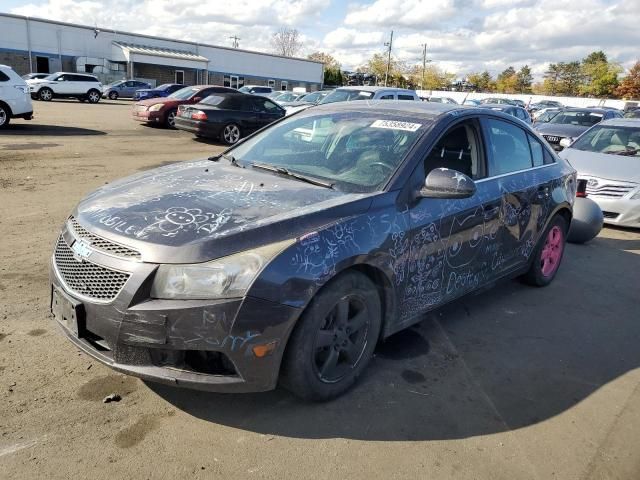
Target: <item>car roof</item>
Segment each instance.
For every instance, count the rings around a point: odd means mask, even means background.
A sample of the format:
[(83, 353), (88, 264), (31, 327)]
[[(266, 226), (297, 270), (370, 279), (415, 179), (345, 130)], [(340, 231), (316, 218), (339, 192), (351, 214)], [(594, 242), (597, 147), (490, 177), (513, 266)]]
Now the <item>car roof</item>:
[(625, 127), (633, 127), (640, 128), (640, 118), (632, 118), (627, 117), (623, 118), (615, 118), (604, 120), (597, 125), (605, 125)]
[(488, 109), (496, 108), (500, 109), (517, 108), (523, 108), (516, 105), (506, 104), (485, 103), (483, 103), (481, 108), (490, 108)]
[(573, 111), (580, 112), (599, 113), (604, 114), (608, 112), (610, 110), (599, 108), (590, 108), (572, 107), (571, 107), (564, 108), (563, 112), (571, 112)]
[(359, 100), (347, 102), (337, 102), (317, 105), (305, 111), (320, 112), (334, 112), (351, 111), (381, 113), (400, 115), (404, 114), (408, 117), (423, 118), (431, 120), (443, 114), (458, 110), (473, 111), (478, 111), (477, 107), (465, 106), (450, 104), (422, 102), (416, 102), (389, 100)]
[(407, 89), (394, 87), (374, 86), (342, 86), (344, 87), (339, 87), (335, 90), (349, 90), (362, 91), (375, 92), (383, 90), (388, 91), (396, 91), (416, 93), (414, 92), (416, 91)]

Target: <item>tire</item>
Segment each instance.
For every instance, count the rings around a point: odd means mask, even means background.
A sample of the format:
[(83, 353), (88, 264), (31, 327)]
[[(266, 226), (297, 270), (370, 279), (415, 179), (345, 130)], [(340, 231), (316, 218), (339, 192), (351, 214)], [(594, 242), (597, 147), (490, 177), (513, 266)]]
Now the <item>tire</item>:
[(44, 101), (51, 101), (53, 97), (53, 92), (50, 88), (44, 87), (38, 91), (38, 99)]
[(382, 322), (381, 303), (376, 286), (369, 278), (358, 272), (352, 271), (340, 275), (327, 284), (312, 300), (300, 318), (287, 344), (280, 376), (280, 384), (295, 395), (305, 400), (326, 401), (339, 396), (351, 387), (370, 361), (378, 340)]
[(117, 100), (118, 98), (118, 93), (114, 91), (110, 91), (112, 92), (109, 92), (108, 97), (110, 100)]
[(0, 130), (7, 128), (10, 122), (11, 118), (11, 111), (6, 105), (0, 104)]
[(241, 131), (238, 125), (232, 123), (225, 125), (220, 135), (220, 140), (224, 143), (228, 145), (232, 145), (236, 143), (240, 140), (241, 136)]
[(556, 215), (549, 224), (540, 239), (539, 243), (534, 252), (533, 258), (528, 272), (524, 274), (522, 278), (527, 284), (541, 287), (549, 285), (555, 277), (559, 268), (565, 249), (568, 228), (566, 220), (560, 215)]
[(101, 93), (97, 90), (93, 89), (88, 91), (86, 97), (89, 103), (95, 104), (99, 102), (101, 98)]
[(177, 113), (177, 109), (172, 109), (167, 112), (167, 113), (165, 117), (165, 126), (166, 128), (175, 129), (175, 118)]

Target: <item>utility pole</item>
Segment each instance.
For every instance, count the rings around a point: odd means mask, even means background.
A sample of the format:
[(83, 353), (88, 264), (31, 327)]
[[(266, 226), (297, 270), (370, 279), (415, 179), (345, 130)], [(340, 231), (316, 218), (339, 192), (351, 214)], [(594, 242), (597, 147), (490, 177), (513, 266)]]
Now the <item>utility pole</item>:
[(427, 43), (423, 44), (423, 62), (422, 73), (421, 90), (424, 90), (425, 75), (426, 67), (426, 57)]
[(239, 46), (239, 42), (240, 38), (235, 35), (233, 36), (228, 37), (233, 40), (232, 47), (237, 49)]
[(389, 72), (390, 70), (391, 56), (393, 37), (393, 31), (392, 29), (390, 36), (390, 40), (383, 45), (388, 46), (388, 57), (386, 70), (385, 77), (385, 81), (384, 85), (386, 88), (388, 81)]

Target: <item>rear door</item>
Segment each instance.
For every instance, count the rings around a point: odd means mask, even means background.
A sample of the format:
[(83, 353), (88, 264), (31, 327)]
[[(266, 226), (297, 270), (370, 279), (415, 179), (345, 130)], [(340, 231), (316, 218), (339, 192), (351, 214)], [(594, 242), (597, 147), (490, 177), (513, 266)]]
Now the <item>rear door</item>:
[(553, 171), (545, 167), (553, 163), (553, 158), (537, 138), (525, 129), (507, 120), (486, 116), (483, 120), (483, 132), (487, 146), (488, 170), (488, 177), (480, 182), (488, 190), (499, 194), (500, 202), (498, 216), (499, 230), (496, 237), (500, 254), (499, 263), (496, 267), (496, 273), (502, 275), (522, 267), (527, 263), (545, 224), (551, 204), (552, 182), (555, 178)]

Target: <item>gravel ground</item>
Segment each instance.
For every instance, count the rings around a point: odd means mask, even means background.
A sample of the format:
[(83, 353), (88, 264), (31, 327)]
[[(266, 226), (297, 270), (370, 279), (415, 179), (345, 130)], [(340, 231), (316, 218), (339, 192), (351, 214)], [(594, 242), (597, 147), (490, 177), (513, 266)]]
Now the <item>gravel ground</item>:
[[(71, 101), (34, 102), (36, 117), (32, 122), (16, 121), (0, 138), (0, 477), (16, 479), (49, 478), (328, 478), (546, 479), (640, 479), (640, 329), (640, 231), (606, 228), (596, 240), (584, 246), (569, 245), (556, 281), (549, 288), (537, 289), (512, 281), (448, 307), (383, 343), (359, 385), (345, 396), (329, 404), (304, 404), (282, 391), (248, 395), (209, 394), (158, 386), (116, 373), (88, 358), (63, 339), (49, 313), (48, 259), (60, 227), (75, 203), (90, 190), (121, 176), (176, 161), (204, 157), (223, 147), (196, 141), (188, 133), (145, 127), (130, 120), (130, 102), (120, 101), (92, 105)], [(103, 403), (103, 398), (113, 392), (123, 397), (119, 402)]]

